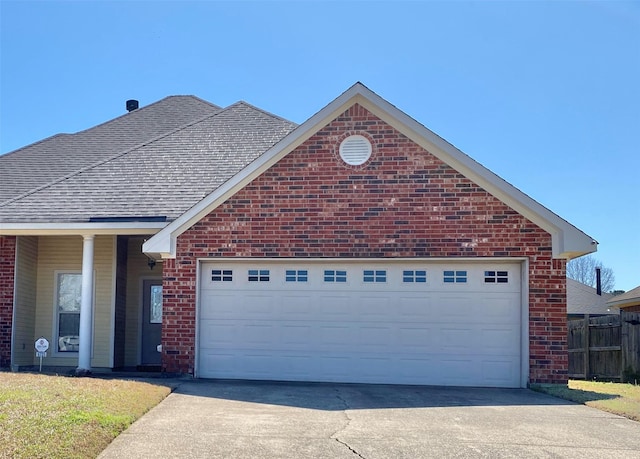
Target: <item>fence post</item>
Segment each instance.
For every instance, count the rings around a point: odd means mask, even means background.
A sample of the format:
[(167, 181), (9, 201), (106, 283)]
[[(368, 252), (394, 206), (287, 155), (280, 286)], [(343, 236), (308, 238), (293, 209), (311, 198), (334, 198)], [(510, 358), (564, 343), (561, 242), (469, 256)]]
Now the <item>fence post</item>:
[(590, 370), (589, 366), (590, 364), (590, 319), (589, 314), (585, 314), (584, 319), (584, 346), (585, 344), (584, 353), (584, 364), (585, 380), (589, 380)]

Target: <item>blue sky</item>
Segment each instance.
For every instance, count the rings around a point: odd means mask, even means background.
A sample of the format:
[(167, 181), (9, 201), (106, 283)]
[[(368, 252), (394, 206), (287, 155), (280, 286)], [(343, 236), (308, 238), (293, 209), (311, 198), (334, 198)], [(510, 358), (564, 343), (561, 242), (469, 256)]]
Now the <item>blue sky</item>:
[(223, 107), (241, 99), (291, 120), (302, 123), (358, 80), (375, 92), (601, 243), (596, 257), (615, 272), (617, 289), (628, 290), (640, 284), (640, 87), (640, 1), (544, 1), (282, 2), (28, 1), (0, 1), (0, 154), (62, 132), (77, 132), (125, 113), (125, 99), (136, 98), (143, 106), (173, 94), (193, 94)]

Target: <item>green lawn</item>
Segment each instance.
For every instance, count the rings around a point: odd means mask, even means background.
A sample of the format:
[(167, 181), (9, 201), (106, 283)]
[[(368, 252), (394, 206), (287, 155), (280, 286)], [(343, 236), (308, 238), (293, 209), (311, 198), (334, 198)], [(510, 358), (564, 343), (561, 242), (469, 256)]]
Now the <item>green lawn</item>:
[(626, 417), (636, 421), (640, 421), (640, 385), (576, 380), (570, 380), (568, 386), (558, 385), (538, 385), (532, 386), (533, 390), (546, 393), (560, 398), (572, 401)]
[(143, 414), (156, 405), (170, 393), (171, 389), (160, 381), (156, 384), (116, 379), (80, 378), (21, 373), (4, 373), (0, 374), (0, 458), (94, 458), (120, 433)]

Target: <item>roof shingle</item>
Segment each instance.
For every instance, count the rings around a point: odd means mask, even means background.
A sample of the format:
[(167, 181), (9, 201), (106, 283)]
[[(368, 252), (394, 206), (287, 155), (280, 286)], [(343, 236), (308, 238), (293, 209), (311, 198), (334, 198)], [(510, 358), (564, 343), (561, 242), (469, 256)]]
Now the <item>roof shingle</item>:
[(16, 200), (0, 205), (0, 222), (85, 222), (92, 218), (165, 216), (169, 220), (173, 220), (238, 172), (294, 129), (296, 125), (243, 102), (239, 102), (173, 131), (150, 142), (114, 155)]
[(219, 111), (220, 107), (193, 96), (170, 96), (159, 101), (89, 129), (73, 134), (59, 134), (6, 154), (0, 157), (0, 203), (4, 203), (44, 186), (103, 160), (119, 152), (127, 150), (193, 121)]

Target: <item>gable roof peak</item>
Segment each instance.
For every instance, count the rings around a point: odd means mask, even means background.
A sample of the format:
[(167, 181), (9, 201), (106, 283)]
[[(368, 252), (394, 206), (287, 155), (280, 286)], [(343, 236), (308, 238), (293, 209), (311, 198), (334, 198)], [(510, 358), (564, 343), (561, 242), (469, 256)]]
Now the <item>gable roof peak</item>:
[(175, 257), (175, 245), (177, 237), (189, 227), (297, 147), (356, 103), (382, 120), (433, 155), (485, 189), (489, 193), (540, 227), (551, 235), (553, 258), (571, 259), (597, 250), (596, 241), (489, 170), (375, 93), (360, 82), (356, 82), (338, 97), (316, 113), (231, 179), (170, 224), (146, 243), (143, 250), (157, 257), (170, 258)]

